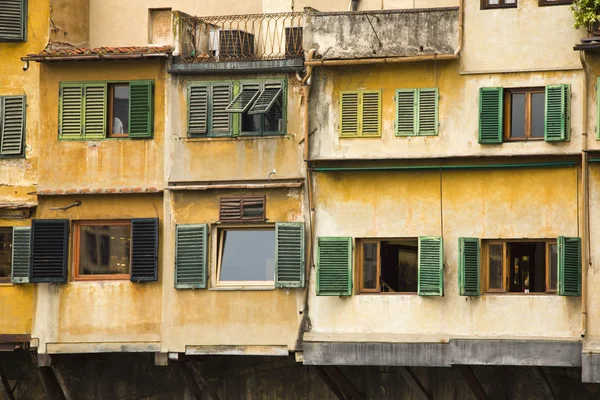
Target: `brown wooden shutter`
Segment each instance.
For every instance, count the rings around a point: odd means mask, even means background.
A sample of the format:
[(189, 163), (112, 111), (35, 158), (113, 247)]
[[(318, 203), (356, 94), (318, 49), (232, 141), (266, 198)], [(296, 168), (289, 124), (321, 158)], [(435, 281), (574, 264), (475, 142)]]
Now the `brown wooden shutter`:
[(265, 206), (266, 200), (264, 195), (262, 196), (224, 196), (220, 197), (220, 215), (219, 220), (225, 222), (230, 221), (261, 222), (265, 220)]

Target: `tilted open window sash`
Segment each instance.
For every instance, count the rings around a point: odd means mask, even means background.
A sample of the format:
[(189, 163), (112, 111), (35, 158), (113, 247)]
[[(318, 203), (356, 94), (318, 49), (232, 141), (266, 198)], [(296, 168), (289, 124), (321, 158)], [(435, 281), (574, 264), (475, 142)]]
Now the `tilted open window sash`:
[(275, 103), (278, 102), (281, 106), (281, 101), (280, 97), (283, 91), (282, 84), (280, 83), (264, 83), (264, 89), (260, 93), (258, 97), (248, 112), (248, 114), (263, 114), (268, 113)]
[(231, 113), (244, 113), (250, 108), (261, 93), (260, 85), (257, 81), (257, 83), (243, 83), (241, 92), (231, 101), (224, 111)]

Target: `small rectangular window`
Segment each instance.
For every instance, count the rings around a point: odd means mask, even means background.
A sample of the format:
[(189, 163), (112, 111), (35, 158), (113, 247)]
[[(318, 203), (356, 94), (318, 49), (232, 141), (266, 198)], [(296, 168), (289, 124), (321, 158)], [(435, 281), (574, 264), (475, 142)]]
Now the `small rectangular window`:
[(416, 294), (418, 287), (418, 239), (410, 239), (367, 240), (359, 240), (359, 280), (361, 293), (405, 293)]
[(75, 262), (74, 275), (75, 280), (106, 279), (129, 279), (131, 259), (131, 221), (83, 221), (75, 223)]
[(115, 83), (108, 86), (109, 93), (108, 116), (108, 129), (107, 136), (112, 137), (127, 137), (129, 130), (129, 114), (130, 92), (128, 83)]
[(517, 0), (481, 0), (481, 9), (507, 8), (513, 8), (517, 7)]
[(5, 283), (10, 282), (11, 273), (12, 253), (12, 231), (13, 233), (12, 227), (0, 227), (0, 283)]
[(504, 135), (505, 140), (513, 141), (544, 140), (545, 108), (545, 89), (543, 88), (531, 88), (505, 89), (504, 92), (505, 113), (504, 117), (505, 121), (504, 126), (505, 130)]
[(234, 221), (257, 222), (265, 221), (265, 204), (266, 200), (264, 195), (262, 196), (224, 196), (220, 197), (220, 215), (219, 220), (222, 222)]

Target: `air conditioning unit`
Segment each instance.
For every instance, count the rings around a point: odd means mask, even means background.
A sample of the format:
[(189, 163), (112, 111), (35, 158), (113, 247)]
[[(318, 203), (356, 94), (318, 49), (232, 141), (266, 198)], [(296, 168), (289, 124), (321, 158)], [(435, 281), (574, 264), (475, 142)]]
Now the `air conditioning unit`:
[(217, 44), (212, 37), (210, 43), (219, 45), (210, 50), (215, 51), (215, 56), (226, 59), (229, 58), (251, 58), (255, 56), (254, 39), (254, 34), (239, 30), (225, 30), (223, 29), (218, 31), (218, 39)]

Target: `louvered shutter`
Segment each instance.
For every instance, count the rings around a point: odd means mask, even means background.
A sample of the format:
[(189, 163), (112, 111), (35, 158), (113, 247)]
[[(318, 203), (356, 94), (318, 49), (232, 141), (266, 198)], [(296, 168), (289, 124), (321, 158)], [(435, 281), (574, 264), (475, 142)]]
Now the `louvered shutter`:
[(545, 141), (549, 142), (558, 141), (565, 141), (570, 139), (570, 85), (566, 84), (550, 85), (545, 87)]
[(26, 104), (26, 97), (24, 96), (7, 96), (0, 98), (0, 156), (5, 157), (21, 157), (25, 155), (24, 148)]
[(581, 239), (577, 237), (564, 237), (562, 236), (557, 238), (558, 266), (558, 281), (557, 294), (563, 296), (572, 296), (577, 297), (581, 295)]
[(256, 82), (254, 83), (242, 83), (241, 88), (241, 92), (232, 100), (230, 104), (226, 107), (225, 112), (234, 113), (242, 113), (247, 111), (252, 105), (261, 92), (260, 87), (260, 83)]
[(78, 139), (82, 138), (83, 128), (83, 84), (62, 84), (60, 88), (59, 111), (59, 134), (61, 139)]
[(418, 262), (418, 295), (423, 296), (443, 296), (443, 241), (441, 237), (419, 237)]
[(152, 138), (153, 134), (153, 91), (154, 81), (130, 81), (130, 88), (129, 123), (129, 138)]
[(432, 88), (430, 89), (418, 89), (418, 135), (438, 135), (438, 88)]
[(480, 88), (479, 130), (479, 143), (484, 144), (497, 144), (502, 143), (503, 121), (503, 88), (497, 87), (495, 88)]
[(30, 247), (31, 227), (14, 227), (13, 230), (12, 264), (11, 281), (14, 284), (29, 283), (30, 258)]
[(107, 83), (89, 83), (84, 85), (84, 122), (83, 137), (86, 139), (100, 139), (106, 137), (106, 117)]
[(355, 91), (342, 91), (340, 94), (340, 130), (341, 136), (355, 136), (359, 134), (359, 92)]
[(396, 135), (412, 135), (416, 134), (416, 120), (417, 98), (417, 89), (399, 89), (396, 93)]
[(478, 238), (459, 238), (459, 295), (464, 296), (480, 296), (480, 242)]
[(187, 100), (188, 110), (188, 136), (202, 136), (207, 134), (208, 130), (207, 124), (208, 124), (208, 85), (188, 85), (188, 96)]
[(207, 224), (177, 224), (176, 229), (175, 258), (175, 289), (187, 289), (206, 288), (207, 264), (207, 234), (208, 228)]
[(68, 242), (69, 237), (68, 220), (32, 220), (30, 271), (30, 282), (35, 283), (63, 283), (67, 282)]
[(264, 82), (264, 89), (259, 95), (254, 103), (248, 112), (248, 114), (263, 114), (268, 112), (271, 108), (280, 98), (283, 91), (283, 87), (282, 82)]
[(381, 93), (380, 89), (375, 91), (362, 91), (361, 112), (361, 118), (360, 129), (362, 136), (380, 136), (381, 132)]
[(351, 295), (352, 287), (352, 238), (348, 237), (319, 237), (317, 240), (317, 267), (316, 294), (319, 296), (347, 296)]
[(0, 0), (0, 42), (7, 41), (26, 41), (27, 25), (27, 0)]
[(304, 223), (276, 223), (276, 240), (275, 283), (276, 287), (304, 287), (305, 279)]
[(158, 276), (157, 266), (158, 264), (158, 218), (141, 218), (139, 219), (132, 219), (132, 238), (131, 267), (130, 280), (133, 282), (141, 282), (158, 281)]
[(232, 93), (232, 85), (229, 81), (225, 83), (213, 83), (211, 86), (211, 99), (210, 103), (211, 111), (210, 126), (211, 124), (210, 133), (216, 135), (228, 135), (232, 133), (231, 122), (232, 117), (231, 114), (225, 111), (231, 101)]

